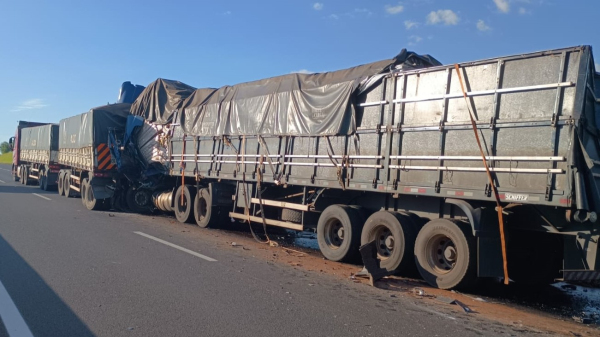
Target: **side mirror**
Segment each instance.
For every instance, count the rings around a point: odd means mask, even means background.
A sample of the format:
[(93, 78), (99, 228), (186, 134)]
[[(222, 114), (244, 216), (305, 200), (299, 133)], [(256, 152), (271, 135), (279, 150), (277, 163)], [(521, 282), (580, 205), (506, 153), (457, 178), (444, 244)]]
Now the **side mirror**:
[(9, 140), (9, 143), (8, 141), (11, 151), (14, 151), (14, 145), (15, 137), (11, 137)]

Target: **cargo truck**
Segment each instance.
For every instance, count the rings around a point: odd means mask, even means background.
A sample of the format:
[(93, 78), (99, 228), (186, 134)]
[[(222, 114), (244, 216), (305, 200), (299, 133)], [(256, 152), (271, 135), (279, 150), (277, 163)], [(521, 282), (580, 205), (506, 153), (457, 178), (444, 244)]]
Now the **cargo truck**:
[(112, 162), (107, 143), (108, 139), (108, 130), (112, 128), (121, 128), (125, 125), (131, 103), (118, 103), (94, 108), (85, 113), (61, 120), (59, 124), (60, 130), (58, 140), (58, 163), (63, 166), (58, 175), (58, 193), (67, 197), (75, 197), (80, 196), (84, 205), (91, 210), (103, 209), (111, 207), (111, 201), (115, 191), (113, 182), (118, 179), (118, 173), (115, 166)]
[[(137, 166), (141, 195), (152, 195), (155, 208), (173, 212), (180, 222), (195, 222), (202, 227), (217, 227), (230, 219), (296, 230), (316, 230), (320, 251), (331, 261), (350, 261), (357, 258), (360, 245), (373, 244), (381, 267), (389, 272), (406, 271), (416, 267), (427, 283), (445, 289), (468, 286), (485, 277), (499, 277), (525, 283), (548, 283), (556, 279), (583, 281), (600, 280), (599, 227), (596, 214), (600, 209), (599, 74), (595, 72), (591, 46), (581, 46), (442, 66), (432, 58), (404, 52), (395, 58), (340, 71), (320, 74), (293, 74), (216, 89), (190, 89), (161, 79), (147, 87), (133, 104), (131, 123), (127, 128), (119, 157), (136, 157), (126, 162), (147, 162)], [(143, 173), (157, 164), (163, 168), (163, 178)]]
[[(8, 142), (10, 147), (13, 152), (13, 158), (11, 170), (11, 174), (14, 181), (19, 181), (23, 182), (23, 178), (27, 176), (25, 170), (25, 166), (30, 166), (33, 162), (22, 161), (21, 156), (21, 148), (23, 146), (29, 150), (36, 150), (37, 144), (37, 139), (28, 139), (24, 141), (28, 144), (23, 145), (22, 133), (27, 128), (45, 125), (50, 123), (43, 123), (24, 121), (19, 121), (16, 129), (15, 136), (10, 138)], [(49, 143), (47, 148), (40, 149), (43, 151), (47, 150), (51, 151)], [(50, 154), (48, 154), (48, 158), (50, 158)]]

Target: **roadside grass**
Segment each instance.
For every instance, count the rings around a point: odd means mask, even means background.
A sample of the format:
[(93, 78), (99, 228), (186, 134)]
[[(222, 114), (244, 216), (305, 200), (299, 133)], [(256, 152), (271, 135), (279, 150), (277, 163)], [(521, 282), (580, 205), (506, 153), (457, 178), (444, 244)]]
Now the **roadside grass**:
[(12, 162), (12, 158), (13, 154), (12, 152), (8, 152), (1, 155), (0, 156), (0, 164), (11, 164)]

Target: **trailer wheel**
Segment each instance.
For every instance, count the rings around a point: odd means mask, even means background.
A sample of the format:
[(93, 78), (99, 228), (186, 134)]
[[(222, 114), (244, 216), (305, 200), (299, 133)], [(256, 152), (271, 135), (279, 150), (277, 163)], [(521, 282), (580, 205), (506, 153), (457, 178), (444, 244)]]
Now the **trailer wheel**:
[(413, 224), (409, 217), (395, 212), (380, 211), (373, 214), (367, 219), (361, 235), (361, 246), (372, 241), (376, 241), (378, 259), (380, 260), (380, 267), (392, 272), (397, 270), (402, 272), (415, 271), (414, 252), (414, 244), (416, 237)]
[[(178, 221), (182, 223), (193, 223), (194, 221), (193, 203), (196, 193), (196, 191), (194, 187), (190, 185), (180, 185), (175, 194), (174, 207), (175, 215)], [(183, 204), (182, 201), (182, 194), (183, 196)]]
[[(197, 225), (203, 228), (215, 228), (219, 227), (221, 219), (219, 211), (220, 211), (219, 207), (213, 205), (213, 199), (210, 193), (208, 188), (201, 188), (198, 192), (194, 201), (194, 215)], [(176, 202), (180, 201), (180, 199), (175, 199)]]
[(29, 177), (29, 170), (27, 166), (23, 166), (22, 173), (22, 184), (27, 186), (28, 185), (30, 184)]
[(84, 178), (81, 183), (80, 189), (81, 197), (82, 204), (87, 208), (89, 209), (88, 204), (88, 194), (89, 184), (89, 180), (88, 178)]
[(70, 177), (71, 173), (69, 171), (65, 171), (65, 173), (63, 179), (64, 186), (63, 188), (64, 194), (67, 198), (71, 198), (75, 196), (75, 191), (71, 189), (70, 185), (71, 182)]
[(128, 208), (133, 212), (142, 214), (151, 212), (152, 199), (152, 195), (149, 190), (145, 189), (135, 189), (130, 187), (126, 194), (126, 200)]
[[(82, 199), (85, 199), (85, 205), (88, 210), (102, 210), (107, 209), (110, 205), (108, 200), (104, 199), (96, 199), (94, 195), (92, 187), (88, 178), (84, 178), (81, 187), (81, 191), (82, 191), (81, 195)], [(83, 192), (85, 189), (85, 195)]]
[(59, 172), (58, 183), (58, 192), (59, 196), (63, 196), (64, 194), (64, 173), (62, 170)]
[(360, 237), (359, 233), (363, 224), (356, 210), (344, 205), (331, 205), (324, 210), (319, 218), (317, 228), (317, 238), (320, 250), (327, 259), (334, 261), (349, 261), (355, 259), (359, 253)]
[(427, 283), (440, 289), (463, 288), (470, 286), (476, 281), (476, 263), (477, 259), (476, 240), (471, 234), (471, 228), (466, 222), (448, 219), (436, 219), (429, 222), (420, 230), (415, 243), (415, 257), (418, 271)]
[(18, 168), (19, 170), (18, 166), (15, 170), (14, 163), (11, 169), (11, 174), (14, 181), (17, 182), (19, 181)]

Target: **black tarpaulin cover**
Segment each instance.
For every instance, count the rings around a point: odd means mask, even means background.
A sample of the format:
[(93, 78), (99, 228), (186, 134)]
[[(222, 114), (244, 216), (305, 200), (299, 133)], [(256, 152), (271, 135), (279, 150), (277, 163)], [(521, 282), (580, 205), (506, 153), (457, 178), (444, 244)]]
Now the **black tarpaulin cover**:
[(174, 112), (179, 109), (184, 100), (190, 96), (194, 92), (195, 88), (178, 81), (163, 79), (158, 79), (145, 88), (132, 105), (131, 110), (132, 114), (144, 117), (147, 121), (158, 124), (166, 124), (170, 123)]
[(20, 146), (22, 150), (31, 150), (54, 151), (58, 150), (58, 141), (59, 127), (55, 123), (41, 126), (24, 128), (21, 131)]
[(197, 89), (181, 106), (180, 121), (185, 134), (196, 136), (249, 135), (302, 135), (307, 136), (349, 134), (355, 132), (355, 108), (353, 102), (354, 97), (367, 90), (381, 79), (382, 74), (398, 68), (421, 68), (440, 64), (437, 60), (427, 55), (421, 56), (403, 49), (401, 53), (394, 58), (337, 71), (312, 74), (291, 74), (230, 86), (225, 86), (213, 91), (212, 89)]
[(96, 147), (101, 143), (107, 143), (108, 139), (108, 128), (125, 128), (127, 118), (132, 104), (126, 103), (117, 103), (93, 108), (89, 111), (85, 113), (64, 119), (60, 120), (59, 148), (76, 149), (86, 147)]

